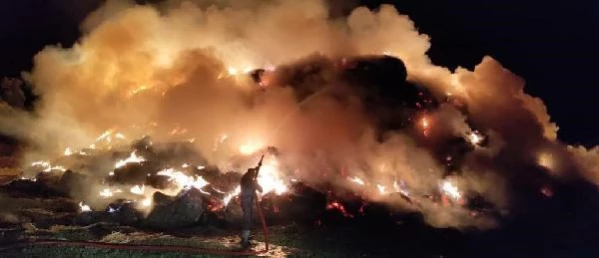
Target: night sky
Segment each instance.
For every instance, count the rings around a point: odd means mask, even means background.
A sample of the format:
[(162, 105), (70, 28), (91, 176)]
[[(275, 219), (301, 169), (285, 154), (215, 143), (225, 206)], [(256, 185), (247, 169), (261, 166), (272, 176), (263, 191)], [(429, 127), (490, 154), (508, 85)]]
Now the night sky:
[[(402, 13), (409, 15), (421, 32), (432, 37), (432, 47), (429, 53), (434, 63), (454, 68), (459, 65), (471, 69), (487, 54), (500, 61), (505, 67), (527, 80), (525, 91), (544, 100), (554, 121), (560, 126), (559, 136), (564, 142), (588, 145), (599, 144), (599, 122), (595, 113), (599, 108), (599, 103), (596, 99), (599, 92), (599, 40), (597, 36), (599, 29), (599, 1), (588, 0), (558, 1), (518, 0), (463, 0), (441, 1), (419, 0), (399, 0), (395, 1), (360, 1), (373, 8), (382, 2), (395, 4)], [(46, 45), (60, 43), (64, 46), (70, 46), (79, 36), (78, 25), (85, 15), (100, 4), (102, 0), (1, 0), (0, 8), (0, 75), (17, 76), (20, 72), (31, 68), (31, 57)]]

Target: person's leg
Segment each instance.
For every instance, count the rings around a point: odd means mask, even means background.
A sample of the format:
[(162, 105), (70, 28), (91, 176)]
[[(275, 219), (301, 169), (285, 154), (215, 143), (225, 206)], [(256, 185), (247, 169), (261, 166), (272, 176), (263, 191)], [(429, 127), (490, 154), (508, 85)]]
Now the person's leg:
[(243, 196), (242, 199), (242, 208), (244, 213), (243, 216), (242, 240), (242, 245), (245, 245), (244, 246), (249, 244), (249, 239), (251, 227), (253, 209), (252, 211), (252, 200), (251, 196)]

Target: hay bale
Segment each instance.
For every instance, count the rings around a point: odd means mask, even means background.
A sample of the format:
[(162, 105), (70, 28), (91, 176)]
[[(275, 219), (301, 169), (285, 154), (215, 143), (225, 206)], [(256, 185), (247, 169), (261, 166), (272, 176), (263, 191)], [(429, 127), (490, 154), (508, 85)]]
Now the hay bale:
[(13, 197), (39, 198), (65, 197), (66, 197), (64, 193), (56, 190), (41, 182), (36, 181), (17, 179), (19, 180), (14, 180), (9, 183), (5, 185), (0, 186), (0, 192), (4, 192), (8, 194), (8, 196)]
[(19, 215), (30, 219), (31, 223), (33, 223), (37, 228), (41, 228), (45, 229), (49, 228), (54, 225), (70, 225), (73, 220), (75, 216), (71, 213), (57, 213), (47, 210), (35, 208), (31, 209), (26, 209), (19, 211)]
[(174, 200), (158, 192), (154, 194), (153, 199), (154, 207), (144, 222), (145, 226), (156, 229), (175, 229), (190, 226), (195, 224), (198, 222), (204, 211), (203, 202), (203, 193), (193, 187), (182, 191)]
[(130, 201), (118, 200), (108, 205), (106, 209), (108, 222), (112, 222), (117, 223), (123, 225), (135, 225), (142, 219), (143, 215), (142, 213), (138, 211), (135, 207), (135, 203)]

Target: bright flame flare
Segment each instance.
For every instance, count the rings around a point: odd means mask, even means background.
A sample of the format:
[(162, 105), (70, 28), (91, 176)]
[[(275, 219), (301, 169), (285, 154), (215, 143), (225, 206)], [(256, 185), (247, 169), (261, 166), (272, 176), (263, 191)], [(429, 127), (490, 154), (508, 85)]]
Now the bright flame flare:
[(232, 198), (238, 195), (241, 191), (241, 190), (240, 186), (237, 186), (234, 191), (228, 194), (223, 198), (223, 202), (225, 206), (230, 202)]
[(82, 202), (80, 202), (79, 205), (81, 212), (87, 212), (91, 211), (91, 207), (87, 205), (86, 205)]
[(365, 185), (365, 182), (361, 179), (358, 177), (353, 177), (349, 179), (350, 181), (360, 185)]
[(467, 136), (467, 137), (471, 144), (477, 145), (481, 143), (484, 139), (484, 135), (483, 137), (478, 131), (471, 131)]
[(441, 190), (447, 195), (456, 200), (462, 199), (461, 198), (461, 193), (460, 193), (458, 188), (450, 182), (446, 180), (441, 183)]
[(386, 192), (386, 187), (382, 185), (378, 184), (377, 183), (377, 187), (379, 191), (379, 193), (384, 195)]
[(256, 152), (264, 146), (262, 143), (254, 141), (250, 141), (246, 143), (241, 145), (240, 145), (239, 149), (238, 149), (240, 153), (244, 155), (248, 155), (252, 154)]
[(138, 163), (146, 161), (144, 157), (138, 156), (136, 155), (136, 151), (133, 151), (127, 159), (117, 161), (115, 165), (115, 169), (121, 168), (122, 167), (130, 163)]
[(151, 206), (152, 202), (152, 198), (150, 197), (148, 197), (141, 201), (142, 206), (147, 207)]
[(404, 182), (402, 180), (399, 184), (397, 181), (394, 181), (393, 186), (396, 192), (398, 192), (404, 195), (409, 197), (410, 195), (410, 194), (406, 187)]
[(33, 167), (38, 166), (46, 168), (51, 166), (51, 163), (48, 161), (40, 160), (42, 161), (38, 161), (31, 163), (32, 168)]
[(161, 175), (169, 177), (169, 181), (173, 181), (177, 184), (178, 188), (191, 187), (201, 190), (205, 186), (210, 184), (200, 176), (195, 176), (195, 178), (192, 176), (186, 176), (183, 172), (176, 170), (172, 168), (168, 168), (158, 172), (157, 175)]
[(139, 186), (140, 185), (137, 185), (133, 186), (130, 190), (131, 193), (138, 195), (144, 195), (145, 191), (145, 185)]
[(279, 176), (278, 162), (273, 159), (268, 159), (265, 164), (261, 166), (257, 179), (258, 182), (263, 189), (262, 196), (268, 193), (273, 192), (277, 195), (281, 195), (283, 193), (288, 191), (288, 187), (285, 183)]
[(114, 195), (113, 191), (108, 188), (106, 188), (101, 191), (100, 191), (99, 195), (104, 198), (108, 198), (113, 196)]
[(62, 166), (52, 166), (52, 164), (48, 161), (40, 160), (42, 161), (37, 161), (32, 163), (31, 166), (34, 167), (40, 167), (45, 168), (41, 171), (47, 173), (52, 171), (54, 170), (58, 170), (62, 172), (66, 171), (66, 168)]

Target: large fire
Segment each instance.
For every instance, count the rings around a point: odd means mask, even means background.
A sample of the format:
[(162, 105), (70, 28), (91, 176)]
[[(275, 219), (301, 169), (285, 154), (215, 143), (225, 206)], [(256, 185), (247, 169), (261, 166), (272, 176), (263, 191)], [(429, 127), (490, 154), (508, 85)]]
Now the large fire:
[(288, 190), (287, 183), (281, 179), (281, 171), (279, 170), (277, 161), (274, 159), (268, 159), (266, 163), (262, 165), (257, 179), (258, 183), (262, 186), (263, 190), (263, 195), (268, 193), (273, 192), (279, 195), (287, 191)]
[[(154, 205), (153, 195), (158, 191), (173, 196), (193, 188), (212, 201), (229, 206), (240, 191), (236, 177), (255, 165), (258, 156), (266, 155), (257, 179), (263, 189), (262, 197), (292, 195), (297, 184), (303, 183), (323, 192), (338, 192), (425, 213), (428, 221), (443, 226), (471, 226), (481, 220), (463, 222), (460, 215), (469, 214), (468, 197), (481, 195), (499, 209), (509, 206), (499, 196), (508, 196), (509, 187), (496, 187), (498, 180), (514, 180), (529, 171), (506, 171), (513, 167), (558, 170), (573, 161), (553, 157), (554, 150), (569, 151), (556, 138), (556, 130), (542, 102), (524, 93), (522, 80), (488, 56), (472, 70), (437, 67), (427, 55), (430, 45), (429, 37), (420, 33), (409, 18), (387, 4), (373, 10), (360, 8), (332, 23), (323, 1), (277, 1), (248, 10), (240, 6), (205, 8), (190, 1), (178, 7), (128, 6), (113, 16), (110, 9), (101, 9), (101, 20), (89, 24), (89, 31), (72, 48), (48, 47), (36, 55), (35, 66), (28, 78), (42, 96), (35, 116), (15, 120), (30, 132), (31, 149), (24, 159), (24, 170), (42, 174), (80, 172), (97, 180), (99, 184), (89, 188), (94, 198), (103, 201), (126, 199), (147, 210)], [(462, 213), (448, 220), (437, 203), (440, 198)], [(349, 213), (336, 198), (328, 208)], [(247, 23), (248, 14), (256, 18)], [(590, 160), (586, 165), (597, 168)], [(508, 167), (505, 162), (518, 163)]]

